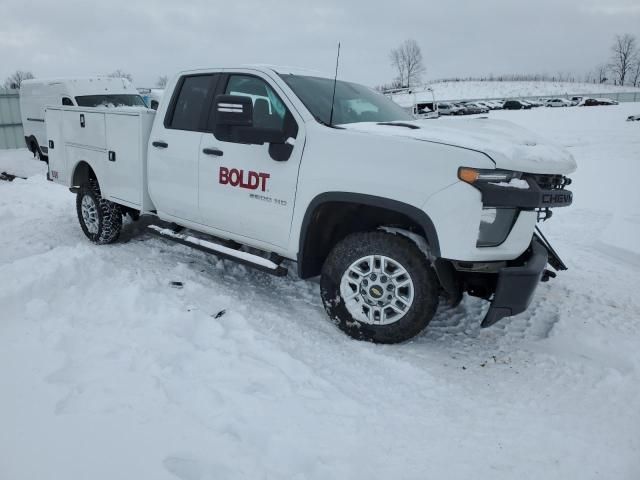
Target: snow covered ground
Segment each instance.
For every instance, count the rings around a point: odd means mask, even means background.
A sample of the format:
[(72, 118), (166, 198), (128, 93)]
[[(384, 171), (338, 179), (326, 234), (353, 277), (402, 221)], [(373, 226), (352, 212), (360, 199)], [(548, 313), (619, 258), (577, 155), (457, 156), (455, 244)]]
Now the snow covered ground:
[[(0, 184), (0, 478), (9, 480), (56, 479), (368, 479), (636, 479), (640, 477), (640, 302), (637, 285), (640, 275), (639, 232), (640, 124), (624, 121), (629, 114), (640, 113), (640, 103), (613, 107), (546, 109), (518, 112), (492, 112), (553, 139), (574, 153), (580, 169), (574, 176), (575, 206), (558, 212), (542, 227), (570, 268), (554, 281), (541, 285), (530, 311), (485, 330), (478, 327), (487, 305), (469, 297), (454, 311), (441, 311), (423, 334), (404, 345), (380, 346), (350, 340), (327, 320), (319, 299), (319, 285), (290, 276), (278, 279), (147, 236), (142, 225), (129, 224), (119, 244), (95, 247), (85, 239), (76, 221), (74, 195), (45, 180), (43, 167), (25, 151), (0, 151), (0, 170), (29, 177)], [(183, 289), (171, 288), (170, 281), (183, 281)]]
[[(623, 87), (605, 84), (540, 81), (506, 81), (502, 82), (492, 81), (445, 81), (431, 84), (437, 101), (474, 99), (536, 97), (562, 96), (584, 94), (606, 94), (632, 92), (637, 93), (640, 101), (640, 89), (628, 86)], [(393, 97), (396, 102), (402, 105), (412, 105), (414, 95), (398, 94)], [(433, 95), (429, 92), (420, 92), (417, 88), (416, 99), (421, 100), (431, 101)]]

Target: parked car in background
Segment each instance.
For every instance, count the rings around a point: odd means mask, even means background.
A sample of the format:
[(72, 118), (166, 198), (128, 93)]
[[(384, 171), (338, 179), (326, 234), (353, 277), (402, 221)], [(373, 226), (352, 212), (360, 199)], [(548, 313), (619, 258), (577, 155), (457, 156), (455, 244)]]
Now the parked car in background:
[(504, 103), (504, 104), (503, 108), (507, 110), (512, 110), (531, 109), (531, 105), (524, 102), (525, 101), (517, 100), (509, 100)]
[(640, 121), (640, 115), (632, 115), (627, 118), (627, 121)]
[(480, 113), (487, 113), (491, 110), (490, 107), (485, 104), (483, 103), (485, 102), (481, 102), (475, 101), (477, 102), (472, 102), (472, 106), (473, 105), (480, 109)]
[(595, 99), (599, 102), (600, 102), (600, 105), (618, 105), (619, 103), (615, 100), (607, 98), (599, 98)]
[(598, 106), (602, 105), (597, 99), (591, 98), (583, 98), (578, 106)]
[(492, 105), (490, 101), (477, 101), (473, 103), (475, 103), (480, 106), (485, 108), (489, 110), (494, 110), (497, 108), (493, 105)]
[(438, 111), (440, 115), (460, 115), (461, 113), (461, 109), (455, 105), (451, 103), (438, 103)]
[(473, 102), (465, 102), (463, 105), (465, 110), (465, 114), (479, 114), (488, 112), (488, 109), (486, 107), (482, 107)]
[(20, 105), (25, 141), (28, 149), (38, 158), (44, 161), (48, 161), (48, 149), (45, 125), (45, 111), (47, 106), (76, 106), (87, 107), (110, 106), (137, 106), (146, 107), (145, 103), (131, 82), (126, 79), (101, 76), (82, 78), (63, 78), (33, 79), (23, 81), (20, 88)]
[(467, 115), (471, 113), (470, 109), (469, 109), (461, 102), (457, 102), (452, 104), (457, 107), (459, 109), (458, 112), (459, 115)]
[(533, 100), (529, 99), (525, 101), (530, 104), (534, 108), (542, 107), (543, 103), (537, 100)]
[(548, 100), (545, 105), (547, 107), (567, 107), (572, 105), (570, 101), (560, 98), (555, 98)]
[(584, 97), (580, 96), (575, 96), (571, 98), (571, 104), (574, 106), (580, 105), (584, 101)]

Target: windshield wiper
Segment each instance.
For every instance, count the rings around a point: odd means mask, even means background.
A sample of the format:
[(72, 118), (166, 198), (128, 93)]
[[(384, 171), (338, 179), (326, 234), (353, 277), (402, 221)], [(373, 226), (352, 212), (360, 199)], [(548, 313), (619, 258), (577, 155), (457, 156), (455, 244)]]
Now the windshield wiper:
[(411, 129), (418, 129), (422, 128), (416, 125), (402, 122), (378, 122), (377, 125), (393, 126), (397, 126), (404, 127)]
[(337, 125), (331, 125), (328, 123), (319, 118), (314, 115), (314, 117), (318, 123), (319, 123), (324, 126), (335, 129), (343, 129), (345, 128)]

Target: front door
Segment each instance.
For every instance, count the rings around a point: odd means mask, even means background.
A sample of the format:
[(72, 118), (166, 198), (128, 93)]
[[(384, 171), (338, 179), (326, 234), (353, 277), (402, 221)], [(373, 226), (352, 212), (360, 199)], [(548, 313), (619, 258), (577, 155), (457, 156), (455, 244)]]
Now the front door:
[(176, 94), (165, 111), (157, 114), (165, 116), (162, 122), (156, 121), (150, 136), (148, 168), (150, 195), (159, 213), (194, 222), (201, 222), (198, 206), (198, 174), (200, 147), (204, 133), (204, 123), (208, 114), (208, 103), (216, 85), (217, 74), (199, 74), (186, 76), (180, 79), (176, 86)]
[[(269, 144), (255, 145), (235, 143), (227, 138), (218, 139), (211, 133), (204, 134), (200, 150), (199, 171), (199, 203), (202, 220), (206, 225), (244, 237), (252, 238), (275, 245), (285, 247), (288, 243), (301, 157), (304, 144), (304, 129), (300, 117), (284, 102), (277, 86), (270, 83), (268, 79), (255, 74), (238, 72), (224, 75), (217, 92), (229, 95), (249, 96), (253, 103), (253, 124), (257, 127), (277, 130), (283, 133), (294, 146), (287, 159), (277, 155)], [(209, 125), (214, 125), (216, 114), (212, 110)]]

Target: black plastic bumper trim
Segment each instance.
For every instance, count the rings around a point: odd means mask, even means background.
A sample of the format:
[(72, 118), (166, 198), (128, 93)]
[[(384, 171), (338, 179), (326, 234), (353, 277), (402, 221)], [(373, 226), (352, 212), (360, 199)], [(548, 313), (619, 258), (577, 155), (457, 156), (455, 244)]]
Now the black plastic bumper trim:
[(555, 208), (568, 206), (572, 204), (573, 198), (573, 193), (565, 189), (542, 189), (533, 181), (529, 180), (529, 189), (523, 189), (506, 187), (485, 182), (478, 182), (473, 185), (481, 192), (483, 205), (486, 207), (516, 207), (528, 209), (543, 208)]
[(504, 317), (512, 316), (525, 311), (533, 298), (536, 289), (540, 281), (548, 261), (547, 249), (535, 238), (531, 244), (531, 251), (523, 266), (503, 267), (499, 272), (496, 290), (490, 307), (481, 325), (484, 328), (491, 326)]

